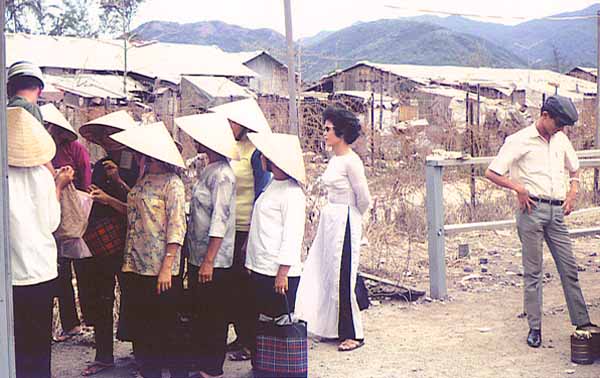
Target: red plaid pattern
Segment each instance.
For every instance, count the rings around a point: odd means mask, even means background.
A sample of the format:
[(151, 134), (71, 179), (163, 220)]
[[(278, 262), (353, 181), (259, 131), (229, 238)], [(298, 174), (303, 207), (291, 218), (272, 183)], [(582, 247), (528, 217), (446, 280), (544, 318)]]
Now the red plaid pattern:
[(285, 338), (272, 336), (258, 335), (256, 339), (257, 346), (254, 364), (254, 369), (255, 377), (293, 377), (297, 378), (302, 377), (307, 377), (308, 367), (308, 343), (306, 337), (289, 337)]
[(103, 218), (90, 223), (83, 237), (93, 256), (105, 256), (123, 252), (125, 247), (126, 235), (127, 228), (125, 220), (115, 217), (110, 218)]

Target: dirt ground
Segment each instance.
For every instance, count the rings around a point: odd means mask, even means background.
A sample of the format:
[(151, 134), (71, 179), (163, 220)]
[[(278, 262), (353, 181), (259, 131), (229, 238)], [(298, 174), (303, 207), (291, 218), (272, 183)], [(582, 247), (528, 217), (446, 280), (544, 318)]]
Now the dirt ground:
[[(522, 282), (519, 245), (514, 230), (475, 232), (447, 239), (449, 298), (445, 301), (433, 301), (427, 298), (411, 303), (383, 300), (363, 312), (367, 345), (351, 353), (337, 352), (335, 343), (318, 342), (312, 339), (309, 355), (310, 377), (315, 378), (479, 377), (530, 378), (563, 377), (600, 378), (600, 361), (588, 366), (573, 365), (570, 361), (570, 335), (572, 331), (559, 279), (550, 254), (546, 251), (545, 262), (543, 345), (540, 349), (531, 349), (524, 343), (528, 328), (526, 320), (517, 316), (522, 312)], [(581, 269), (580, 278), (592, 320), (600, 324), (600, 237), (576, 238), (574, 250)], [(53, 371), (56, 378), (78, 377), (88, 361), (94, 358), (90, 334), (69, 342), (53, 346)], [(97, 377), (131, 378), (130, 344), (117, 342), (115, 346), (118, 367)], [(410, 284), (418, 289), (428, 290), (427, 267), (415, 257), (411, 266)], [(249, 362), (229, 362), (225, 364), (225, 378), (251, 378)], [(469, 243), (471, 256), (461, 259), (455, 257), (458, 243)], [(583, 221), (573, 220), (575, 226), (598, 224), (598, 218)], [(488, 258), (487, 272), (481, 272), (480, 258)]]

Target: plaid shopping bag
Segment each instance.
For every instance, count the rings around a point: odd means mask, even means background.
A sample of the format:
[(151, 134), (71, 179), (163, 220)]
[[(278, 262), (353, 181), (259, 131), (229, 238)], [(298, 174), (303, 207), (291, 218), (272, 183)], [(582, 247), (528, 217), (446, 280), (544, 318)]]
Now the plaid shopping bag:
[(308, 373), (308, 343), (306, 321), (292, 319), (288, 304), (288, 313), (275, 318), (260, 314), (257, 326), (256, 351), (253, 361), (254, 378), (306, 378)]
[(93, 256), (105, 256), (124, 252), (127, 229), (126, 220), (120, 217), (104, 217), (106, 218), (95, 219), (90, 221), (83, 238), (91, 252)]

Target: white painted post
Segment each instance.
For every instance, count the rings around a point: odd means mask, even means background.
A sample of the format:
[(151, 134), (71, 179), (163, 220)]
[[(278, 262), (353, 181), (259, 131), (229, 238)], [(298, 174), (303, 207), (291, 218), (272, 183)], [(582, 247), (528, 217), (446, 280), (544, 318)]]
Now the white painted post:
[(426, 202), (428, 233), (429, 270), (430, 286), (430, 296), (435, 299), (444, 299), (447, 295), (446, 273), (445, 252), (444, 217), (442, 168), (444, 168), (435, 161), (426, 161)]
[(12, 279), (9, 244), (8, 203), (8, 180), (6, 110), (7, 99), (6, 94), (6, 54), (4, 26), (5, 22), (5, 1), (0, 1), (0, 47), (0, 377), (12, 378), (16, 377), (15, 364), (14, 335), (12, 292)]

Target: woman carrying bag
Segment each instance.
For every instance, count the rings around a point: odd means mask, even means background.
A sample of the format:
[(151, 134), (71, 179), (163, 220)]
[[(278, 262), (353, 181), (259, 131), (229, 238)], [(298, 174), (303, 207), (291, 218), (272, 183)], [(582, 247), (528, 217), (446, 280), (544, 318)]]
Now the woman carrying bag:
[(328, 204), (322, 210), (318, 228), (306, 261), (299, 287), (296, 305), (299, 317), (308, 322), (308, 331), (324, 338), (336, 338), (340, 340), (338, 351), (352, 351), (364, 345), (364, 336), (357, 298), (355, 291), (360, 255), (360, 244), (362, 232), (362, 216), (370, 205), (371, 199), (362, 161), (350, 146), (360, 135), (361, 127), (358, 118), (348, 110), (330, 107), (326, 109), (323, 116), (326, 130), (325, 142), (334, 152), (321, 179), (327, 189), (328, 195)]
[(49, 103), (40, 107), (46, 129), (52, 137), (56, 145), (56, 154), (52, 160), (52, 165), (57, 168), (68, 166), (73, 168), (75, 176), (73, 182), (74, 186), (68, 186), (64, 192), (69, 194), (61, 199), (61, 226), (55, 236), (57, 242), (59, 274), (56, 293), (59, 303), (59, 312), (62, 332), (52, 340), (56, 342), (62, 342), (81, 334), (81, 323), (77, 313), (74, 287), (72, 283), (73, 273), (73, 260), (90, 256), (89, 250), (81, 238), (87, 226), (87, 218), (83, 209), (81, 196), (86, 195), (78, 193), (75, 189), (86, 192), (91, 184), (91, 170), (88, 151), (78, 140), (78, 136), (69, 122), (53, 104)]
[(196, 370), (201, 378), (221, 376), (226, 353), (228, 326), (227, 307), (232, 291), (230, 284), (230, 269), (233, 262), (236, 214), (235, 176), (228, 160), (238, 158), (238, 153), (232, 131), (226, 118), (217, 114), (207, 113), (183, 117), (175, 119), (176, 125), (194, 139), (197, 151), (208, 156), (208, 164), (202, 171), (193, 187), (186, 244), (189, 252), (188, 269), (188, 281), (193, 301), (193, 344), (197, 347), (193, 352)]
[[(302, 151), (297, 137), (285, 134), (258, 133), (249, 135), (250, 140), (262, 154), (263, 164), (273, 174), (273, 178), (256, 202), (253, 210), (246, 255), (246, 268), (250, 270), (255, 304), (255, 325), (259, 317), (277, 318), (283, 315), (290, 320), (290, 312), (294, 312), (294, 306), (301, 268), (301, 251), (304, 234), (306, 201), (304, 192), (300, 185), (305, 183), (305, 171)], [(306, 334), (304, 329), (304, 334), (299, 334), (294, 338), (283, 335), (279, 338), (272, 334), (257, 333), (255, 349), (252, 358), (255, 377), (306, 377), (307, 365)], [(295, 343), (296, 348), (288, 348)], [(273, 344), (268, 341), (278, 340)]]
[(185, 205), (185, 192), (183, 182), (175, 173), (176, 167), (185, 168), (183, 160), (171, 136), (163, 123), (160, 122), (131, 129), (109, 136), (114, 140), (136, 151), (135, 156), (143, 174), (127, 196), (127, 236), (122, 271), (125, 290), (123, 294), (125, 310), (132, 320), (127, 324), (135, 349), (135, 356), (140, 368), (141, 375), (145, 378), (160, 378), (162, 368), (170, 369), (172, 378), (188, 377), (187, 370), (180, 359), (180, 350), (171, 334), (177, 324), (178, 292), (181, 288), (180, 265), (180, 251), (184, 241), (186, 230)]
[(83, 138), (103, 148), (107, 155), (95, 163), (92, 172), (90, 194), (94, 201), (84, 239), (93, 257), (76, 260), (74, 264), (77, 276), (80, 302), (85, 323), (94, 327), (96, 354), (94, 361), (83, 371), (82, 375), (87, 376), (93, 375), (114, 367), (114, 339), (113, 312), (115, 297), (115, 288), (123, 261), (126, 232), (126, 210), (122, 204), (126, 202), (128, 192), (135, 183), (139, 174), (139, 169), (133, 158), (132, 152), (126, 150), (124, 146), (112, 140), (109, 136), (117, 132), (138, 127), (132, 117), (124, 110), (107, 114), (82, 125), (79, 130)]

